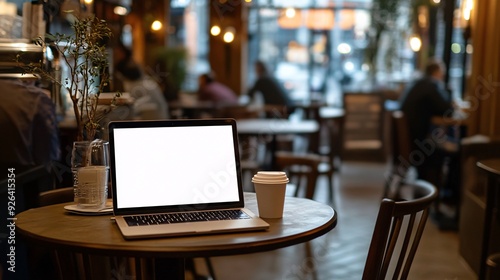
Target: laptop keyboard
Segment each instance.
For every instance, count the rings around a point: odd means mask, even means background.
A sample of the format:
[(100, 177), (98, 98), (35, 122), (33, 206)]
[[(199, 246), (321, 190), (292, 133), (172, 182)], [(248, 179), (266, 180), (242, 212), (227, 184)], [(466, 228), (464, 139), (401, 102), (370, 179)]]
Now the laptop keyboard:
[(179, 213), (161, 214), (141, 215), (125, 216), (124, 218), (129, 226), (138, 226), (153, 225), (168, 224), (190, 222), (212, 221), (219, 220), (227, 220), (250, 219), (250, 217), (246, 213), (241, 210), (218, 210), (216, 211), (190, 212)]

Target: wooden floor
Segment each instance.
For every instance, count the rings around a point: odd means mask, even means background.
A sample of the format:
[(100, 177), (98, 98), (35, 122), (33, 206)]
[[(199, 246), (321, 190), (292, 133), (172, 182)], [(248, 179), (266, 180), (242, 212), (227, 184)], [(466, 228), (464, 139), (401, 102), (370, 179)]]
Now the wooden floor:
[[(385, 163), (368, 163), (349, 161), (342, 164), (341, 170), (335, 178), (336, 182), (335, 198), (332, 207), (338, 212), (339, 218), (337, 227), (328, 234), (307, 243), (264, 253), (212, 258), (217, 280), (236, 279), (242, 280), (269, 279), (361, 279), (362, 272), (380, 201), (386, 168)], [(411, 270), (409, 279), (435, 279), (474, 280), (476, 276), (460, 256), (458, 252), (458, 236), (456, 231), (440, 231), (433, 220), (429, 219), (421, 243)], [(328, 203), (326, 179), (322, 178), (319, 183), (315, 199), (322, 202)], [(196, 260), (197, 270), (203, 274), (207, 273), (203, 260)], [(307, 245), (312, 252), (312, 256), (306, 256)]]

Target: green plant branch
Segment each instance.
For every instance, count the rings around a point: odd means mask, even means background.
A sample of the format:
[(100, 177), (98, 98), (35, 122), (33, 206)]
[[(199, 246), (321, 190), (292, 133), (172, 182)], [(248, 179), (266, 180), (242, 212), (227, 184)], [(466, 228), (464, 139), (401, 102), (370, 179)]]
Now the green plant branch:
[[(111, 37), (112, 33), (106, 22), (93, 17), (90, 17), (82, 19), (78, 19), (72, 24), (73, 34), (68, 35), (57, 33), (55, 35), (47, 34), (46, 38), (52, 42), (48, 43), (40, 37), (35, 43), (45, 48), (49, 43), (59, 53), (68, 67), (70, 76), (63, 81), (56, 80), (50, 73), (43, 69), (37, 64), (31, 63), (23, 69), (28, 73), (39, 74), (53, 82), (58, 86), (63, 87), (68, 91), (72, 102), (77, 124), (77, 140), (93, 140), (99, 127), (99, 120), (103, 118), (97, 115), (97, 111), (99, 96), (109, 82), (109, 74), (106, 72), (109, 65), (107, 57), (106, 49), (102, 41)], [(119, 94), (112, 99), (114, 103)], [(21, 60), (18, 54), (18, 62)], [(95, 81), (99, 81), (97, 85)]]

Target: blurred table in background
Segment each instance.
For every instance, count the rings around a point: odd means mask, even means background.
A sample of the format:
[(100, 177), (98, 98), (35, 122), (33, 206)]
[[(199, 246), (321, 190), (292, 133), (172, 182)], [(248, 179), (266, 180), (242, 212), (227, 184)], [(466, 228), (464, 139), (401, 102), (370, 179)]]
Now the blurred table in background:
[(274, 167), (274, 155), (277, 150), (277, 135), (306, 135), (315, 133), (319, 131), (319, 123), (315, 120), (299, 120), (277, 119), (243, 119), (241, 120), (237, 120), (237, 126), (238, 134), (243, 135), (252, 135), (260, 137), (263, 136), (271, 136), (271, 141), (268, 147), (268, 152), (270, 155), (270, 159), (263, 164), (267, 167)]

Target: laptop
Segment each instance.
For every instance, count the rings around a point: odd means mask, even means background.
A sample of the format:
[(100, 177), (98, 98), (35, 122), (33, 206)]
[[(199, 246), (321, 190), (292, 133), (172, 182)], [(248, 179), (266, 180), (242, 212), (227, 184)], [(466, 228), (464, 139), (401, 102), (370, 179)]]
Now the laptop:
[(109, 122), (110, 159), (110, 172), (112, 181), (113, 207), (116, 223), (125, 239), (132, 239), (191, 235), (260, 230), (269, 229), (269, 224), (244, 207), (244, 198), (241, 177), (236, 122), (234, 119), (204, 119), (200, 120), (123, 121)]

